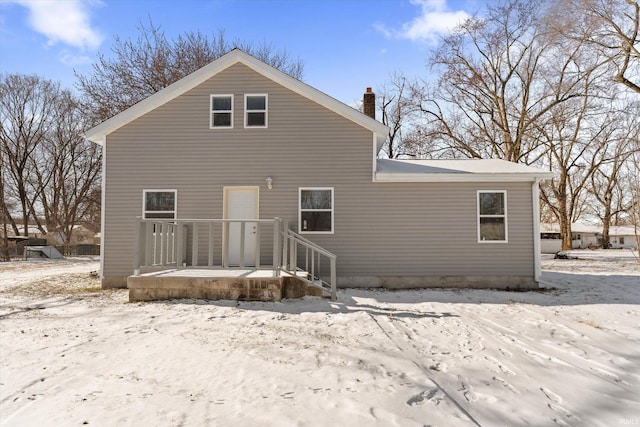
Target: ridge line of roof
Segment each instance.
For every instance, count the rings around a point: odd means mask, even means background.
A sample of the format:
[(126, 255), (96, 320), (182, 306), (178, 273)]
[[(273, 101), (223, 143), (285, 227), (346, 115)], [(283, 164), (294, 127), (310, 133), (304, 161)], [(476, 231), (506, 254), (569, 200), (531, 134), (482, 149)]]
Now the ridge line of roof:
[(304, 97), (321, 105), (338, 114), (376, 133), (382, 134), (386, 137), (388, 127), (338, 100), (306, 83), (294, 78), (239, 49), (235, 48), (229, 52), (190, 74), (144, 99), (125, 110), (95, 126), (84, 133), (86, 139), (99, 144), (104, 144), (105, 136), (136, 119), (183, 94), (235, 64), (242, 63), (263, 76)]

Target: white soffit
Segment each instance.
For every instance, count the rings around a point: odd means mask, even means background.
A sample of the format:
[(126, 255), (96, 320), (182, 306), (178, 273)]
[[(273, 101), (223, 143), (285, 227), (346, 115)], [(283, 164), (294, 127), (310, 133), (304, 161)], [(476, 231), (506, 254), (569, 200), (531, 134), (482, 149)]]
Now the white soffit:
[(201, 84), (236, 63), (242, 63), (262, 75), (290, 90), (311, 100), (385, 138), (389, 131), (388, 127), (326, 94), (302, 82), (238, 49), (234, 49), (216, 60), (167, 87), (141, 101), (133, 106), (87, 131), (84, 135), (86, 139), (102, 145), (107, 135)]

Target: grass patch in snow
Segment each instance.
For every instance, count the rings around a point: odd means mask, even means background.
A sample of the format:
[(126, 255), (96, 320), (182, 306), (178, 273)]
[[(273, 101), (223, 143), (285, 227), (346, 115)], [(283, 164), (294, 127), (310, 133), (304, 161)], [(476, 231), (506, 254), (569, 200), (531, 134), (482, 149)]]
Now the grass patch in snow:
[(93, 293), (102, 291), (100, 280), (89, 273), (71, 273), (67, 274), (62, 274), (42, 279), (34, 280), (9, 289), (1, 289), (0, 293), (12, 293), (10, 294), (38, 297), (42, 297), (74, 295)]
[(595, 322), (591, 320), (578, 320), (578, 322), (592, 327), (598, 329), (603, 329), (600, 325)]

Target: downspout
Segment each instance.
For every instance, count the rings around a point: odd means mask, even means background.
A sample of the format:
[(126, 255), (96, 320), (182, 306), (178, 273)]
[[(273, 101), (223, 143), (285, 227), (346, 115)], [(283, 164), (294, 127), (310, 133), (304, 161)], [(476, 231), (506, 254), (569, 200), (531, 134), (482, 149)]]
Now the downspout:
[(104, 285), (105, 257), (105, 233), (106, 211), (106, 163), (107, 137), (105, 134), (102, 145), (102, 159), (101, 182), (101, 211), (100, 244), (100, 270), (99, 277)]
[(376, 182), (377, 164), (377, 135), (374, 131), (373, 133), (373, 137), (372, 158), (372, 182)]
[(533, 239), (534, 261), (534, 279), (539, 284), (541, 275), (541, 255), (540, 232), (540, 206), (539, 185), (541, 181), (541, 178), (536, 178), (532, 184), (533, 222)]

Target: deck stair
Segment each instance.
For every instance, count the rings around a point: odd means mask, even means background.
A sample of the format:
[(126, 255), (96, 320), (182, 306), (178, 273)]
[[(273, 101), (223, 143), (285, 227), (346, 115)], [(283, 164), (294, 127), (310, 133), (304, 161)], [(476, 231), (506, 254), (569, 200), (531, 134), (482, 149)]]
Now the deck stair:
[[(130, 290), (130, 301), (142, 301), (180, 298), (278, 301), (282, 298), (298, 298), (308, 295), (321, 296), (336, 300), (336, 256), (330, 252), (291, 230), (288, 223), (278, 218), (271, 220), (257, 219), (246, 220), (218, 219), (204, 220), (200, 219), (186, 220), (138, 219), (134, 264), (134, 274), (128, 278), (127, 283)], [(240, 231), (240, 252), (239, 265), (230, 265), (230, 240), (225, 238), (234, 224)], [(254, 230), (257, 237), (253, 248), (254, 258), (245, 257), (245, 230)], [(265, 254), (260, 255), (261, 239), (272, 238), (273, 250), (270, 261)], [(265, 257), (272, 265), (265, 265)]]

